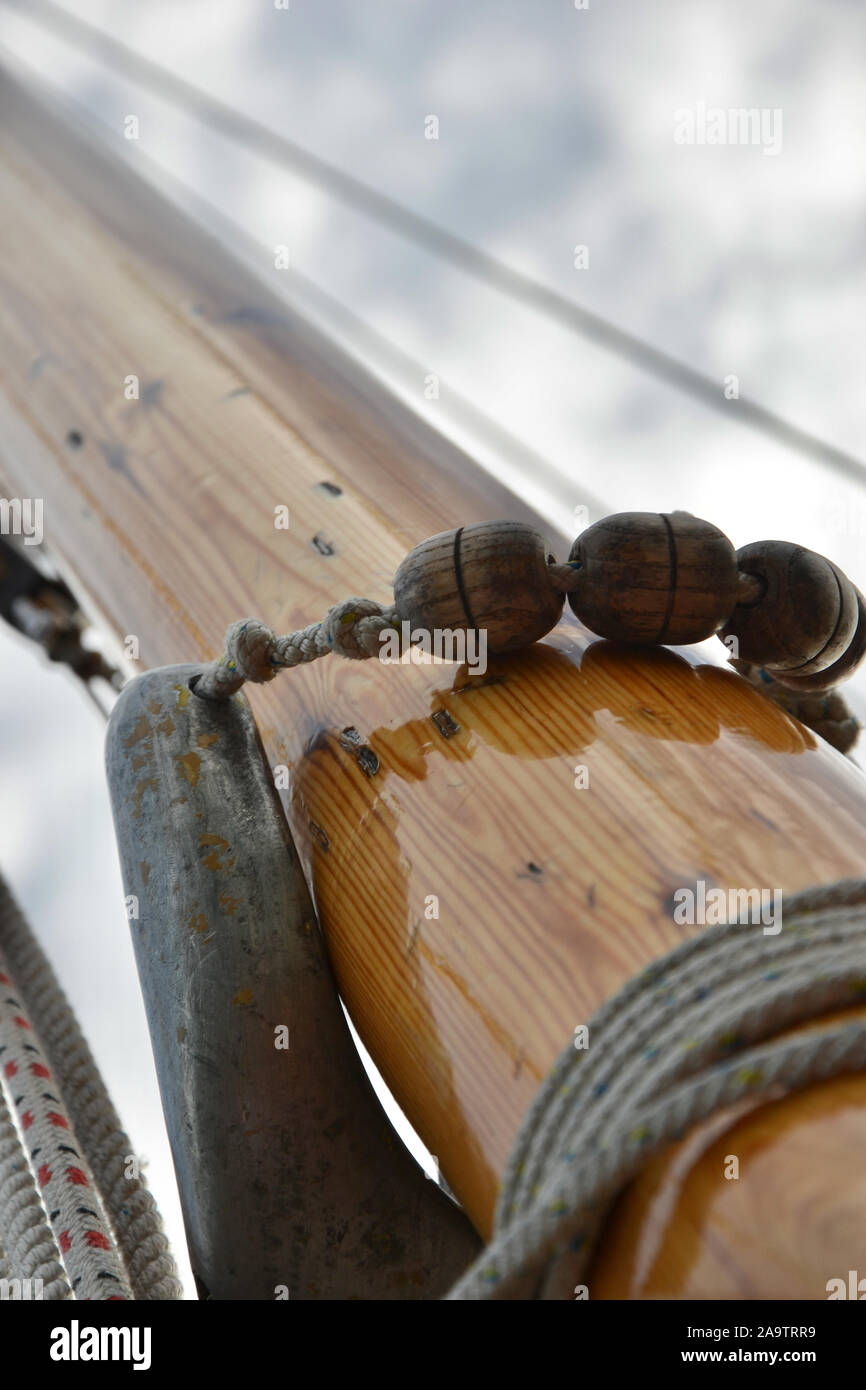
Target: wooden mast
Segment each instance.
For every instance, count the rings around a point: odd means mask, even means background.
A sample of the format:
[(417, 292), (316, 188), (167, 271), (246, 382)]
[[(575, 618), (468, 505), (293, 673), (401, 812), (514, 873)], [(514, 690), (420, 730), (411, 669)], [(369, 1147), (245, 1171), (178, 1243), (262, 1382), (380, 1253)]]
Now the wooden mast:
[[(484, 680), (450, 666), (354, 664), (330, 658), (250, 693), (269, 761), (292, 769), (287, 811), (316, 900), (342, 994), (379, 1067), (482, 1233), (488, 1233), (499, 1174), (526, 1105), (559, 1049), (625, 979), (695, 929), (673, 924), (672, 891), (696, 882), (795, 889), (862, 873), (866, 855), (866, 786), (861, 773), (731, 673), (666, 651), (637, 655), (594, 640), (570, 616), (532, 651), (493, 661)], [(96, 147), (62, 113), (3, 74), (0, 197), (5, 209), (0, 270), (0, 481), (6, 495), (44, 497), (46, 542), (79, 593), (115, 636), (136, 635), (144, 667), (212, 657), (230, 620), (254, 612), (282, 631), (309, 623), (350, 593), (389, 600), (390, 578), (406, 551), (429, 533), (501, 516), (538, 522), (531, 511), (398, 402), (145, 185), (122, 156)], [(825, 1279), (850, 1267), (849, 1231), (863, 1202), (866, 1078), (845, 1078), (720, 1124), (657, 1161), (622, 1199), (590, 1283), (592, 1295), (824, 1297)], [(741, 1181), (724, 1182), (718, 1148), (741, 1155)], [(290, 531), (274, 528), (275, 507), (289, 506)], [(124, 398), (127, 376), (140, 378), (140, 399)], [(542, 526), (562, 559), (569, 540)], [(590, 788), (576, 789), (576, 767), (588, 768)]]

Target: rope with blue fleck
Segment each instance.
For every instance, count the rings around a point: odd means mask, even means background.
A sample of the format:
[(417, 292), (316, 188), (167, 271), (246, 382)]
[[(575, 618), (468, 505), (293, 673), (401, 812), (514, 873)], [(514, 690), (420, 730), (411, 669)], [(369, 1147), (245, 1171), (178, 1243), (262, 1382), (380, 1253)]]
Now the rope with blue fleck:
[(765, 935), (759, 925), (735, 922), (708, 928), (635, 977), (598, 1011), (589, 1026), (589, 1047), (578, 1051), (570, 1042), (538, 1091), (522, 1125), (503, 1178), (491, 1244), (451, 1290), (449, 1299), (569, 1299), (584, 1281), (607, 1212), (614, 1199), (654, 1154), (711, 1113), (752, 1096), (770, 1100), (836, 1075), (866, 1070), (866, 1022), (837, 1022), (791, 1036), (777, 1036), (798, 1024), (866, 1000), (866, 880), (848, 880), (797, 894), (784, 904), (784, 923), (778, 936)]

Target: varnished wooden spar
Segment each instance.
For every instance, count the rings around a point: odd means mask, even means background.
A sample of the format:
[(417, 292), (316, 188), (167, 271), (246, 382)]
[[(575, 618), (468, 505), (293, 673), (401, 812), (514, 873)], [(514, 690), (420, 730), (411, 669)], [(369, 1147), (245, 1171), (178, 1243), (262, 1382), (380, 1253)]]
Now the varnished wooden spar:
[[(482, 1233), (488, 1231), (498, 1178), (525, 1107), (559, 1049), (626, 978), (697, 928), (674, 924), (672, 893), (695, 883), (794, 889), (862, 872), (866, 859), (866, 786), (862, 774), (730, 672), (662, 649), (641, 654), (594, 639), (567, 612), (553, 632), (532, 650), (492, 657), (484, 677), (453, 666), (323, 660), (250, 694), (270, 762), (292, 768), (288, 812), (312, 886), (342, 993), (377, 1062)], [(110, 632), (139, 636), (144, 666), (212, 657), (230, 620), (255, 612), (283, 632), (306, 624), (349, 593), (389, 601), (392, 574), (415, 543), (444, 529), (503, 516), (538, 524), (538, 519), (289, 312), (122, 166), (138, 156), (124, 141), (111, 156), (91, 148), (71, 124), (6, 77), (1, 91), (0, 474), (6, 494), (44, 497), (46, 540)], [(590, 1282), (591, 1295), (825, 1297), (825, 1283), (861, 1258), (866, 1079), (835, 1081), (689, 1137), (625, 1193)], [(740, 1181), (724, 1181), (721, 1157), (740, 1155)], [(275, 506), (290, 506), (291, 530), (274, 529)], [(140, 377), (140, 400), (123, 398), (126, 375)], [(561, 561), (572, 538), (549, 536)]]

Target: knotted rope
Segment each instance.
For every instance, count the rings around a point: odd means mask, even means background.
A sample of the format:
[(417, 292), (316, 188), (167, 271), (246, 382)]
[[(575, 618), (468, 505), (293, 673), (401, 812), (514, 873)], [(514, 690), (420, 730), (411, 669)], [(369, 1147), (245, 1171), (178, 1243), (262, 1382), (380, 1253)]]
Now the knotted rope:
[(49, 965), (7, 887), (0, 876), (0, 1250), (4, 1251), (11, 1278), (42, 1278), (44, 1299), (173, 1299), (182, 1296), (177, 1273), (152, 1196), (130, 1164), (133, 1153), (80, 1029)]
[(269, 681), (281, 670), (316, 660), (333, 652), (351, 659), (365, 659), (379, 655), (381, 648), (381, 633), (395, 631), (399, 637), (400, 621), (395, 609), (367, 599), (351, 597), (331, 607), (322, 621), (280, 637), (258, 619), (248, 618), (232, 624), (226, 633), (225, 654), (203, 673), (196, 684), (196, 693), (203, 698), (224, 699), (236, 693), (246, 681), (261, 683)]
[[(323, 620), (280, 637), (260, 619), (246, 618), (231, 625), (226, 634), (224, 655), (206, 668), (195, 685), (197, 695), (218, 701), (236, 694), (245, 682), (266, 683), (280, 671), (319, 659), (333, 652), (353, 660), (379, 656), (383, 636), (390, 633), (402, 643), (401, 620), (394, 606), (387, 607), (371, 600), (351, 596), (330, 608)], [(773, 679), (766, 671), (751, 663), (734, 659), (731, 664), (756, 688), (843, 753), (848, 753), (857, 741), (861, 725), (838, 691), (798, 694)], [(548, 570), (554, 589), (566, 595), (579, 584), (580, 566), (574, 563), (550, 564)], [(741, 576), (745, 581), (754, 583), (753, 576)]]
[[(203, 698), (224, 699), (236, 693), (246, 681), (261, 683), (269, 681), (280, 671), (334, 653), (352, 659), (367, 659), (380, 655), (383, 633), (401, 637), (401, 620), (396, 608), (358, 597), (349, 597), (330, 608), (322, 621), (282, 636), (278, 635), (258, 618), (247, 618), (231, 625), (226, 634), (224, 654), (203, 672), (196, 683), (196, 693)], [(550, 564), (548, 571), (554, 590), (566, 594), (578, 583), (579, 564)]]
[(767, 937), (756, 924), (732, 923), (706, 929), (634, 978), (597, 1012), (589, 1027), (589, 1048), (578, 1052), (571, 1043), (558, 1058), (526, 1115), (503, 1177), (492, 1242), (451, 1291), (450, 1299), (570, 1298), (586, 1273), (606, 1213), (614, 1198), (656, 1152), (714, 1111), (749, 1096), (770, 1099), (834, 1076), (866, 1069), (866, 1022), (837, 1022), (804, 1034), (776, 1036), (797, 1024), (866, 999), (866, 880), (854, 880), (805, 891), (785, 903), (781, 934)]

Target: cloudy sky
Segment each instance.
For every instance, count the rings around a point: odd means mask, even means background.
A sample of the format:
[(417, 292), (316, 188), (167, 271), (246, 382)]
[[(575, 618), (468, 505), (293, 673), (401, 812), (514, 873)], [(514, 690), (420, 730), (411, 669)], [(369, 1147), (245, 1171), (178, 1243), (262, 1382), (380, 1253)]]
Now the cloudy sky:
[[(208, 95), (465, 240), (547, 290), (703, 375), (710, 398), (701, 401), (641, 366), (633, 351), (612, 351), (527, 302), (502, 293), (277, 162), (256, 141), (231, 139), (100, 53), (93, 59), (42, 0), (21, 7), (0, 2), (0, 37), (7, 60), (48, 81), (151, 179), (377, 370), (393, 387), (567, 530), (575, 507), (693, 511), (721, 525), (738, 545), (763, 537), (791, 538), (828, 554), (866, 588), (866, 478), (863, 441), (866, 115), (866, 21), (858, 0), (718, 0), (610, 1), (519, 0), (291, 0), (287, 11), (266, 0), (78, 0), (67, 9)], [(101, 729), (95, 712), (16, 643), (0, 638), (1, 856), (68, 985), (126, 1119), (152, 1157), (154, 1182), (177, 1230), (168, 1168), (120, 901), (101, 765)], [(712, 108), (762, 110), (775, 139), (733, 144), (678, 143), (677, 122)], [(752, 401), (819, 441), (807, 448), (743, 422)], [(866, 675), (849, 688), (866, 716)], [(138, 116), (140, 139), (124, 140), (124, 119)], [(289, 271), (273, 267), (278, 244), (289, 247)], [(425, 378), (440, 377), (439, 399), (425, 398)], [(110, 985), (98, 1006), (87, 990)]]

